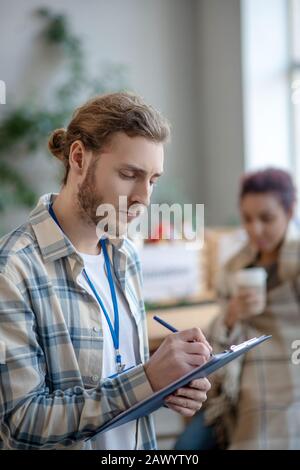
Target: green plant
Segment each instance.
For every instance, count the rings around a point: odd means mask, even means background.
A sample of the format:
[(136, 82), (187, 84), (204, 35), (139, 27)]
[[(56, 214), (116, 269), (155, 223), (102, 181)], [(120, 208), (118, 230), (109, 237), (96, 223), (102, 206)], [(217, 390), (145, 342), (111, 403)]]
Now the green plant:
[(37, 150), (41, 144), (45, 145), (48, 134), (55, 128), (64, 126), (70, 117), (75, 107), (79, 104), (78, 98), (89, 97), (93, 95), (124, 88), (126, 70), (124, 66), (120, 65), (107, 64), (99, 78), (87, 78), (84, 55), (81, 40), (72, 32), (66, 15), (52, 13), (49, 9), (42, 8), (34, 12), (44, 24), (41, 32), (41, 36), (46, 52), (48, 48), (56, 48), (62, 52), (63, 59), (66, 63), (66, 72), (64, 81), (53, 92), (50, 106), (41, 105), (37, 96), (19, 106), (8, 110), (0, 123), (0, 212), (4, 212), (8, 206), (17, 205), (32, 206), (37, 198), (36, 194), (10, 160), (10, 155), (22, 154), (24, 159)]

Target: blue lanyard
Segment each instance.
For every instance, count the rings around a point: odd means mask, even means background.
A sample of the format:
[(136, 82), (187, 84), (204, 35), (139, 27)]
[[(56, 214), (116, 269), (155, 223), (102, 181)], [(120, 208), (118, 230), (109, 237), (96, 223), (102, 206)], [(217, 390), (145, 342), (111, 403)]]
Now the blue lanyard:
[[(83, 269), (83, 273), (99, 304), (103, 312), (109, 327), (113, 342), (116, 354), (116, 360), (117, 370), (119, 373), (123, 371), (126, 365), (122, 364), (122, 359), (119, 350), (119, 315), (118, 306), (115, 288), (112, 274), (110, 264), (106, 243), (106, 239), (101, 239), (100, 241), (101, 247), (103, 251), (109, 284), (112, 300), (114, 312), (114, 326), (113, 326), (108, 313), (103, 303), (87, 273), (84, 267)], [(49, 212), (51, 216), (60, 228), (63, 231), (58, 221), (51, 204), (49, 207)]]

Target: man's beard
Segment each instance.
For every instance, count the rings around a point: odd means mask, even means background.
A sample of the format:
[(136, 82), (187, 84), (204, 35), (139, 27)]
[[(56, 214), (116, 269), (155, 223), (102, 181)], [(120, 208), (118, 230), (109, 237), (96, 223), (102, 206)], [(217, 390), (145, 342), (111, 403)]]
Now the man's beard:
[[(83, 182), (78, 187), (77, 200), (78, 210), (78, 214), (82, 221), (95, 228), (95, 232), (97, 226), (103, 219), (107, 218), (107, 213), (104, 215), (97, 215), (97, 210), (100, 205), (104, 203), (104, 196), (96, 192), (95, 173), (96, 162), (95, 162), (89, 166), (86, 177)], [(127, 216), (123, 214), (118, 213), (118, 207), (115, 207), (115, 213), (116, 217), (110, 218), (109, 224), (105, 224), (104, 231), (101, 233), (105, 233), (108, 237), (111, 235), (118, 237), (122, 236), (127, 230)], [(127, 210), (127, 205), (125, 209)]]
[(103, 196), (96, 193), (95, 174), (95, 163), (90, 165), (84, 180), (78, 187), (77, 199), (79, 210), (79, 217), (89, 225), (96, 227), (97, 223), (102, 219), (98, 216), (96, 214), (98, 206), (103, 203)]

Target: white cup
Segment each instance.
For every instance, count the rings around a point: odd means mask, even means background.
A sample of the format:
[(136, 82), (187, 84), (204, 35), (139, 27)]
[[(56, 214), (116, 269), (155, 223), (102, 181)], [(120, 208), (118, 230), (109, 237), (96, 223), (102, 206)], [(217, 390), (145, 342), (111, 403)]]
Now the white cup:
[(259, 267), (257, 268), (249, 268), (240, 270), (235, 273), (235, 294), (241, 294), (246, 292), (253, 291), (257, 294), (258, 302), (248, 306), (245, 314), (249, 315), (257, 315), (263, 312), (265, 308), (266, 304), (266, 284), (267, 274), (264, 268)]

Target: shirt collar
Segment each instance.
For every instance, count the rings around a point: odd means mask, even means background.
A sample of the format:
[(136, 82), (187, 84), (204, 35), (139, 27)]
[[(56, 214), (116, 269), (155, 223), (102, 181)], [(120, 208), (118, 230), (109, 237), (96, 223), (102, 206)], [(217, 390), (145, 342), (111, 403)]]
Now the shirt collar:
[[(74, 246), (49, 214), (49, 207), (57, 195), (56, 193), (51, 193), (41, 196), (37, 205), (29, 215), (29, 221), (33, 229), (45, 263), (54, 261), (63, 257), (69, 256), (77, 258), (80, 262), (81, 258)], [(116, 239), (110, 239), (110, 242), (116, 250), (121, 252), (125, 255), (128, 256), (123, 237)]]

